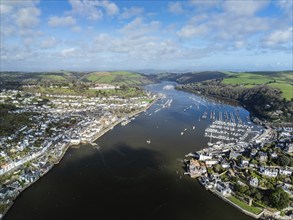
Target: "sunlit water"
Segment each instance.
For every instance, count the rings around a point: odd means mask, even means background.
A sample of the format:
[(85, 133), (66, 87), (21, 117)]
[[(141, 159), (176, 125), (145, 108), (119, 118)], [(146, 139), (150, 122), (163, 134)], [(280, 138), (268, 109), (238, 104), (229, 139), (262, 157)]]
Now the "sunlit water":
[[(82, 145), (77, 149), (69, 149), (60, 163), (48, 173), (19, 196), (4, 219), (28, 219), (32, 220), (47, 219), (174, 219), (182, 220), (187, 219), (196, 220), (213, 219), (238, 220), (251, 219), (201, 187), (196, 180), (183, 175), (182, 161), (187, 153), (204, 148), (209, 139), (204, 137), (204, 129), (212, 123), (208, 114), (207, 120), (200, 118), (205, 111), (225, 111), (234, 113), (238, 112), (243, 122), (247, 122), (248, 112), (240, 106), (224, 104), (170, 88), (162, 89), (166, 85), (170, 85), (175, 83), (165, 82), (160, 84), (148, 85), (146, 89), (156, 92), (164, 93), (166, 98), (157, 102), (146, 112), (140, 114), (136, 119), (125, 126), (119, 125), (96, 141), (102, 147), (98, 150), (88, 145)], [(173, 99), (171, 107), (155, 112), (167, 99)], [(184, 109), (189, 106), (193, 106), (184, 112)], [(184, 136), (180, 133), (186, 129)], [(148, 145), (147, 140), (152, 142)]]

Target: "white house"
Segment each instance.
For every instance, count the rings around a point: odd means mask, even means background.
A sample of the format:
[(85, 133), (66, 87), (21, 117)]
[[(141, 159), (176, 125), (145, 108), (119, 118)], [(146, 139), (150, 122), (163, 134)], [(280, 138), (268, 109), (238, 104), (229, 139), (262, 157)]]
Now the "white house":
[(250, 185), (254, 187), (258, 187), (259, 181), (257, 177), (253, 178), (251, 178), (249, 182)]
[(280, 169), (279, 172), (280, 175), (284, 175), (291, 176), (292, 174), (292, 170), (286, 169)]
[(218, 160), (214, 159), (208, 159), (210, 160), (206, 160), (205, 163), (207, 167), (210, 167), (218, 163)]
[(232, 191), (229, 187), (229, 184), (227, 183), (225, 183), (218, 181), (215, 185), (216, 190), (224, 196), (228, 196), (230, 195)]
[(277, 177), (278, 175), (278, 169), (272, 168), (267, 168), (261, 167), (260, 169), (260, 173), (263, 175), (270, 177)]

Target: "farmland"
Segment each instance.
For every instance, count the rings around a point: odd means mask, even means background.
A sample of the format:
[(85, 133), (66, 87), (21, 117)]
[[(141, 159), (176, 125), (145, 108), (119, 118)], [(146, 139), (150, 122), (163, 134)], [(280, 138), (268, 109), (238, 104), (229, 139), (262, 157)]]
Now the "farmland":
[(249, 72), (241, 73), (237, 73), (231, 74), (223, 80), (224, 85), (225, 84), (234, 84), (243, 85), (248, 88), (251, 88), (257, 85), (267, 85), (276, 88), (280, 89), (282, 97), (286, 99), (286, 100), (290, 100), (293, 99), (293, 84), (292, 86), (293, 80), (293, 72), (291, 71), (287, 71), (285, 72), (257, 72), (247, 73)]
[(123, 71), (114, 71), (112, 72), (93, 72), (86, 75), (81, 79), (84, 81), (89, 81), (95, 83), (105, 83), (109, 84), (126, 85), (137, 85), (149, 83), (150, 81), (146, 76), (136, 73), (129, 72)]

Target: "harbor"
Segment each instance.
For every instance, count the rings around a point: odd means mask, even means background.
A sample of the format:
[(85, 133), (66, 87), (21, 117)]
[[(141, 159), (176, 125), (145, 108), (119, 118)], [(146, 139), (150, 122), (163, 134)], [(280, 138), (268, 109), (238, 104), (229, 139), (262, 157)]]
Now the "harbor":
[[(167, 82), (161, 84), (151, 85), (146, 88), (157, 93), (165, 93), (165, 97), (157, 101), (147, 110), (136, 116), (134, 120), (124, 126), (118, 124), (100, 137), (95, 141), (90, 141), (91, 144), (79, 144), (77, 148), (69, 148), (62, 159), (53, 169), (24, 191), (21, 197), (17, 198), (4, 220), (24, 218), (36, 219), (52, 219), (69, 218), (73, 219), (88, 218), (98, 212), (102, 216), (106, 216), (110, 219), (122, 217), (135, 220), (143, 212), (147, 219), (195, 219), (216, 219), (219, 215), (228, 220), (251, 220), (252, 218), (243, 214), (225, 202), (211, 194), (207, 194), (204, 188), (196, 181), (183, 174), (182, 163), (185, 153), (203, 149), (209, 141), (210, 137), (204, 137), (205, 131), (211, 124), (210, 117), (197, 121), (205, 111), (209, 112), (217, 107), (211, 101), (176, 90), (162, 90), (163, 86), (171, 84)], [(228, 111), (235, 112), (235, 106), (230, 106), (222, 102), (220, 107)], [(245, 110), (240, 108), (239, 114), (244, 123), (249, 113)], [(114, 200), (110, 195), (121, 198), (127, 198), (122, 204), (120, 200)], [(170, 107), (162, 108), (162, 105), (172, 99)], [(198, 101), (198, 107), (190, 97)], [(111, 212), (114, 206), (117, 212)], [(179, 134), (184, 131), (184, 136)], [(98, 150), (94, 147), (101, 146)], [(184, 111), (188, 106), (189, 110)]]

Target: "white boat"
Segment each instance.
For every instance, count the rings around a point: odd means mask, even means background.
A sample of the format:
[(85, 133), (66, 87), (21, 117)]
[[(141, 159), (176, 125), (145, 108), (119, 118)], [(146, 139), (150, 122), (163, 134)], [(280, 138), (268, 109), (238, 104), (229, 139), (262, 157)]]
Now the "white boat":
[(150, 139), (149, 139), (146, 141), (149, 145), (151, 143)]
[(181, 135), (185, 134), (183, 133), (185, 132), (181, 132)]
[(195, 126), (193, 126), (192, 128), (194, 131), (195, 127)]
[(130, 121), (131, 120), (126, 120), (122, 122), (121, 123), (122, 127), (123, 126), (127, 125)]

